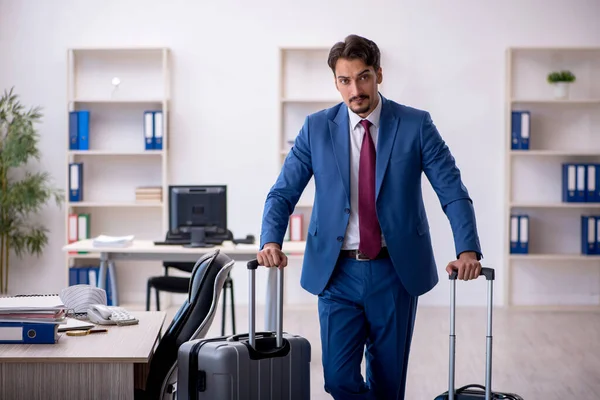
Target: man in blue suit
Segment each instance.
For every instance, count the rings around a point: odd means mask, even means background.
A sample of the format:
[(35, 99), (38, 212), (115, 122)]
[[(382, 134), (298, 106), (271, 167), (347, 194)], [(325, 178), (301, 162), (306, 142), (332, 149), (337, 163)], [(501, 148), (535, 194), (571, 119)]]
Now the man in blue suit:
[[(458, 279), (467, 280), (479, 277), (481, 253), (473, 206), (454, 159), (427, 112), (399, 104), (382, 96), (377, 90), (382, 78), (379, 48), (370, 40), (353, 34), (331, 47), (328, 63), (334, 74), (335, 84), (343, 99), (343, 103), (310, 115), (306, 119), (266, 200), (260, 240), (259, 264), (269, 267), (286, 267), (287, 259), (281, 247), (291, 213), (310, 179), (314, 177), (316, 188), (313, 210), (310, 219), (301, 279), (301, 287), (318, 296), (325, 389), (336, 399), (404, 399), (408, 361), (418, 297), (437, 285), (438, 277), (422, 195), (421, 177), (424, 172), (435, 191), (452, 228), (457, 259), (447, 264), (446, 271), (458, 270)], [(366, 358), (366, 383), (361, 373), (363, 351)]]

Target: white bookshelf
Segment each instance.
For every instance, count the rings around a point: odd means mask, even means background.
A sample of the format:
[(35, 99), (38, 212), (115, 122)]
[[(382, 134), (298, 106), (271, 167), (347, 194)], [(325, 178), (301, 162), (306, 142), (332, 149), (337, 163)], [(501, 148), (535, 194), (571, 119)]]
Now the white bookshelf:
[[(567, 162), (600, 163), (600, 48), (527, 48), (507, 48), (506, 61), (506, 99), (505, 122), (506, 145), (505, 218), (505, 297), (507, 306), (543, 309), (586, 309), (590, 307), (600, 307), (600, 256), (581, 254), (581, 215), (600, 215), (600, 203), (567, 203), (562, 201), (562, 173), (561, 164)], [(511, 113), (514, 109), (531, 111), (530, 150), (511, 150)], [(529, 254), (512, 254), (510, 250), (510, 214), (527, 214), (529, 218)], [(576, 82), (571, 85), (569, 98), (555, 100), (552, 86), (545, 81), (550, 71), (571, 70), (576, 75)]]
[[(66, 192), (65, 239), (68, 243), (68, 218), (70, 214), (90, 213), (90, 237), (106, 234), (119, 236), (133, 234), (136, 238), (154, 240), (163, 238), (168, 228), (168, 161), (170, 86), (170, 52), (168, 48), (75, 48), (67, 50), (67, 104), (65, 141), (66, 151), (66, 187), (69, 187), (69, 163), (83, 162), (83, 201), (70, 203), (68, 189)], [(69, 112), (83, 109), (90, 111), (89, 150), (69, 150)], [(162, 150), (146, 150), (144, 142), (144, 112), (148, 110), (161, 110), (163, 115), (163, 139)], [(162, 201), (136, 201), (135, 188), (144, 186), (162, 187)], [(67, 254), (67, 276), (69, 267), (97, 262), (97, 254)], [(120, 83), (115, 87), (112, 80), (119, 77)]]
[[(336, 91), (333, 73), (327, 64), (327, 60), (330, 47), (279, 47), (280, 68), (279, 95), (279, 141), (280, 167), (291, 149), (290, 141), (294, 140), (302, 127), (306, 117), (310, 114), (330, 107), (342, 101), (340, 94)], [(297, 205), (294, 213), (302, 215), (303, 240), (305, 241), (314, 199), (314, 178), (311, 179)]]

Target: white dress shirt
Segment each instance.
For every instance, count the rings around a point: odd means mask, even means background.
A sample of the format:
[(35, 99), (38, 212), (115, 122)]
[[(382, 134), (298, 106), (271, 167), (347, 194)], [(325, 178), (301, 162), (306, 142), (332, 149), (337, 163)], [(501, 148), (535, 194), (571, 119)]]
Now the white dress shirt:
[[(358, 209), (358, 179), (359, 173), (360, 155), (364, 133), (364, 129), (360, 122), (363, 118), (353, 112), (348, 107), (350, 128), (349, 129), (350, 135), (350, 197), (351, 203), (349, 221), (343, 243), (342, 249), (349, 250), (355, 250), (359, 248), (360, 237)], [(380, 118), (382, 103), (381, 95), (379, 98), (378, 105), (365, 119), (369, 120), (372, 124), (369, 129), (376, 149), (380, 124)], [(382, 247), (385, 243), (382, 235)]]

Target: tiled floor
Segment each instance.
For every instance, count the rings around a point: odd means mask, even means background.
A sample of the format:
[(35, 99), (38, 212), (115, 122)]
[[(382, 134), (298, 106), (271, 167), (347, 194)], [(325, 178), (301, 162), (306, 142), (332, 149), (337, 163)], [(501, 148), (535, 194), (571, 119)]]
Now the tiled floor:
[[(493, 334), (493, 389), (519, 393), (525, 400), (542, 399), (600, 400), (600, 312), (556, 312), (508, 311), (497, 308), (494, 312)], [(432, 399), (446, 390), (448, 381), (448, 309), (420, 307), (417, 318), (409, 368), (406, 399), (424, 400)], [(485, 353), (485, 309), (471, 309), (463, 308), (457, 310), (457, 360), (456, 381), (457, 387), (469, 383), (484, 383)], [(311, 390), (314, 400), (331, 399), (323, 390), (318, 318), (315, 309), (285, 308), (284, 330), (302, 335), (312, 343), (312, 363)], [(236, 327), (238, 333), (247, 331), (247, 310), (243, 307), (236, 307)], [(218, 311), (208, 336), (221, 335), (221, 307)], [(257, 329), (264, 327), (264, 315), (260, 307), (257, 313)], [(168, 311), (168, 323), (178, 308), (172, 306)], [(231, 332), (228, 321), (226, 334)]]

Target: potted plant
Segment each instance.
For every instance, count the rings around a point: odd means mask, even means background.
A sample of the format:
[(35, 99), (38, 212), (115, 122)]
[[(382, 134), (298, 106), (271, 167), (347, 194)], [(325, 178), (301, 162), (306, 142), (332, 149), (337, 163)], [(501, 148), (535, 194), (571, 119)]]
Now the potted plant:
[(40, 154), (38, 147), (39, 136), (34, 125), (41, 121), (42, 115), (39, 107), (25, 109), (11, 87), (10, 91), (5, 91), (0, 100), (0, 293), (8, 293), (8, 278), (11, 252), (20, 258), (26, 253), (40, 255), (48, 241), (47, 235), (48, 229), (34, 221), (34, 214), (40, 211), (45, 204), (53, 198), (58, 206), (62, 203), (63, 191), (52, 186), (50, 182), (51, 178), (48, 172), (36, 172), (31, 161), (39, 160)]
[(575, 82), (575, 77), (573, 73), (567, 70), (562, 70), (553, 72), (548, 75), (547, 79), (550, 84), (554, 85), (554, 95), (556, 99), (564, 99), (568, 98), (569, 94), (569, 84)]

